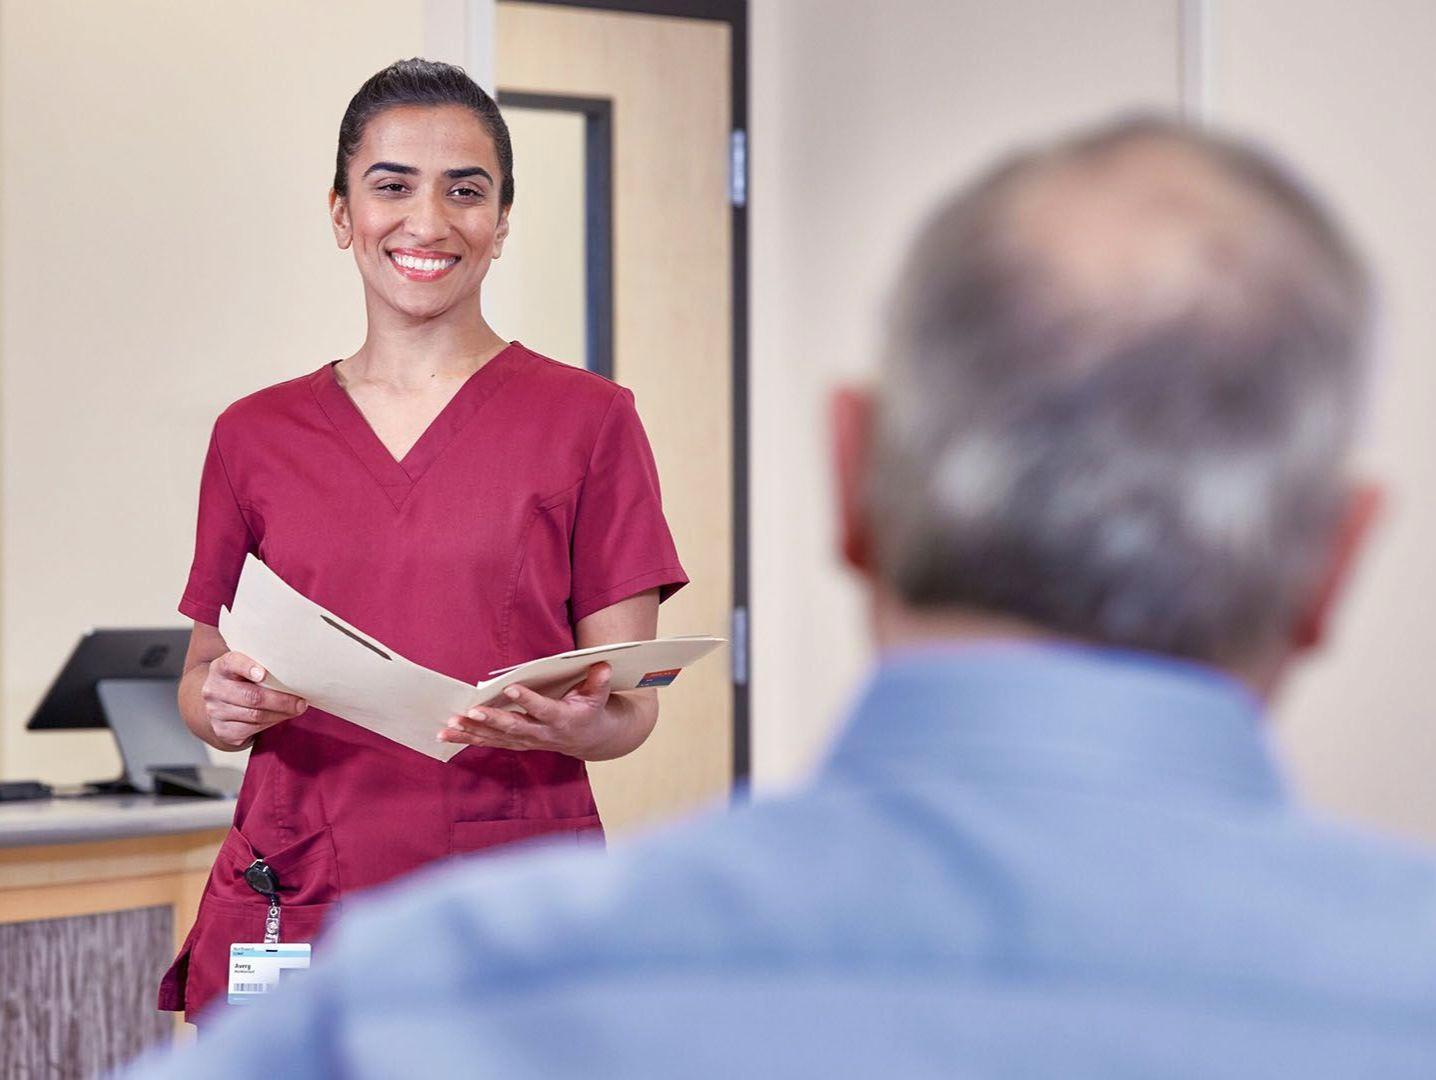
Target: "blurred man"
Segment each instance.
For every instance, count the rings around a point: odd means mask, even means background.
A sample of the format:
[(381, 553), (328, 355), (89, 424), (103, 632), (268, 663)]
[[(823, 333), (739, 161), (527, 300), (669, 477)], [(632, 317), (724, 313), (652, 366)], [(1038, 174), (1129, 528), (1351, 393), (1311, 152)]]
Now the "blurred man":
[(1362, 269), (1335, 225), (1290, 178), (1252, 149), (1150, 120), (1108, 128), (1012, 159), (942, 208), (924, 227), (897, 289), (878, 391), (843, 395), (835, 408), (844, 554), (872, 586), (872, 623), (882, 657), (826, 765), (807, 792), (671, 831), (611, 854), (539, 855), (434, 875), (346, 917), (306, 986), (250, 1009), (167, 1070), (173, 1076), (993, 1076), (1436, 1076), (1436, 862), (1315, 817), (1287, 789), (1268, 745), (1263, 706), (1296, 656), (1319, 641), (1376, 501), (1344, 472), (1362, 378), (1368, 302)]

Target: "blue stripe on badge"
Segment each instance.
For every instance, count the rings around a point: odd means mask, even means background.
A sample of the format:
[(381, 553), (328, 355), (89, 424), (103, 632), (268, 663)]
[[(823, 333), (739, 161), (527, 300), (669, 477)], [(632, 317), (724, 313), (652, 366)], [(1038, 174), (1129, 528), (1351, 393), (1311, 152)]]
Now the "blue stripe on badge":
[(310, 946), (305, 944), (297, 945), (252, 946), (235, 944), (231, 946), (231, 956), (239, 958), (255, 958), (266, 957), (281, 958), (306, 956), (310, 955)]

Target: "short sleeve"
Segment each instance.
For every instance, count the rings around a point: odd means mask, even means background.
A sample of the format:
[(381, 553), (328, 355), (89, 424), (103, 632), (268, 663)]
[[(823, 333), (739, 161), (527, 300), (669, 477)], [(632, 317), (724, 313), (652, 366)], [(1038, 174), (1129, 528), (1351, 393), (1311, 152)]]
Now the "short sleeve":
[(687, 583), (662, 507), (657, 467), (630, 391), (621, 387), (612, 399), (594, 445), (579, 497), (573, 529), (571, 569), (571, 618), (574, 623), (621, 600), (656, 587), (663, 601)]
[(201, 480), (194, 558), (183, 596), (178, 606), (179, 612), (201, 623), (217, 626), (221, 607), (232, 603), (246, 554), (257, 550), (255, 539), (238, 501), (220, 449), (219, 427), (216, 423), (204, 463)]

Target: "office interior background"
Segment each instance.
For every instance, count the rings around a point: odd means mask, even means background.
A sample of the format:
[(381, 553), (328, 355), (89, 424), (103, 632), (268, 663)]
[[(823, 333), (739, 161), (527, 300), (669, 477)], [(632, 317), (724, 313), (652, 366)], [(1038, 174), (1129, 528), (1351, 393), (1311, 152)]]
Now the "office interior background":
[[(834, 559), (824, 400), (833, 382), (866, 376), (881, 340), (881, 305), (899, 253), (933, 200), (1006, 147), (1131, 108), (1175, 110), (1258, 137), (1306, 170), (1349, 222), (1380, 273), (1384, 310), (1379, 379), (1362, 446), (1362, 465), (1388, 481), (1391, 501), (1326, 654), (1298, 676), (1277, 712), (1276, 732), (1314, 800), (1410, 835), (1436, 840), (1436, 743), (1425, 676), (1436, 641), (1429, 612), (1436, 505), (1429, 492), (1436, 314), (1430, 302), (1436, 235), (1429, 194), (1436, 179), (1436, 76), (1420, 50), (1436, 30), (1436, 10), (1417, 0), (1359, 5), (1273, 0), (1014, 2), (753, 0), (749, 7), (749, 423), (752, 776), (758, 792), (799, 779), (822, 750), (868, 657), (858, 590)], [(0, 776), (78, 782), (118, 771), (109, 733), (25, 733), (24, 721), (85, 626), (170, 625), (191, 552), (195, 493), (208, 427), (226, 402), (357, 346), (363, 323), (352, 263), (333, 247), (324, 210), (338, 116), (361, 79), (396, 57), (427, 54), (473, 65), (470, 26), (494, 7), (452, 0), (232, 5), (131, 0), (115, 4), (0, 2), (3, 211), (0, 224)]]
[[(822, 752), (869, 658), (860, 591), (836, 560), (826, 426), (826, 395), (836, 382), (869, 377), (882, 339), (882, 305), (900, 253), (935, 200), (1007, 147), (1134, 109), (1161, 109), (1256, 137), (1290, 159), (1327, 195), (1375, 265), (1383, 297), (1377, 380), (1359, 453), (1361, 467), (1387, 483), (1390, 501), (1326, 651), (1297, 675), (1275, 712), (1274, 732), (1311, 800), (1400, 834), (1436, 842), (1436, 735), (1427, 676), (1436, 643), (1431, 607), (1436, 508), (1429, 481), (1436, 399), (1436, 212), (1436, 71), (1428, 61), (1436, 9), (1421, 0), (1356, 4), (1299, 0), (891, 0), (749, 0), (748, 11), (747, 297), (748, 681), (752, 784), (759, 795), (799, 781)], [(504, 75), (484, 30), (508, 3), (425, 0), (332, 3), (0, 0), (0, 778), (79, 782), (119, 771), (108, 732), (26, 733), (23, 724), (84, 627), (171, 625), (191, 555), (199, 472), (212, 419), (231, 400), (353, 350), (362, 338), (363, 312), (351, 257), (334, 249), (325, 210), (339, 116), (361, 80), (393, 59), (421, 54)], [(511, 245), (525, 245), (521, 186)], [(728, 626), (664, 626), (665, 632), (728, 632)], [(487, 312), (504, 334), (505, 311)]]

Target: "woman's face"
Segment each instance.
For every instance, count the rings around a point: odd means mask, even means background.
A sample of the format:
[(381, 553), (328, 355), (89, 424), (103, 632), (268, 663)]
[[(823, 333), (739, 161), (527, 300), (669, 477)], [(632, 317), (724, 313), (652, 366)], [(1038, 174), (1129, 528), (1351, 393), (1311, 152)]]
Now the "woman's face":
[(371, 306), (375, 301), (414, 318), (431, 318), (477, 299), (491, 261), (499, 256), (508, 230), (507, 212), (499, 206), (501, 174), (494, 145), (477, 116), (462, 106), (405, 106), (388, 109), (368, 121), (359, 149), (348, 164), (348, 197), (330, 193), (331, 220), (340, 249), (352, 248)]

